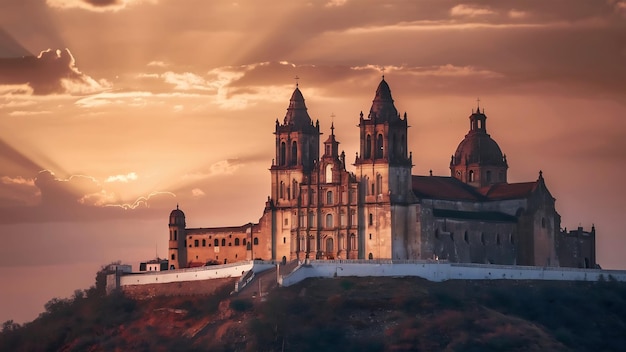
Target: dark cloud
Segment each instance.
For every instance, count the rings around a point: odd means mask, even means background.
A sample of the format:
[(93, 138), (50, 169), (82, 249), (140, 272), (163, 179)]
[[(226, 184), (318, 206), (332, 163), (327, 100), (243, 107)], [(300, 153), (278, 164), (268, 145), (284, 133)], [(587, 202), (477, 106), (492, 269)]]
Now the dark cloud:
[(32, 54), (26, 49), (7, 32), (0, 26), (0, 57), (7, 58), (11, 57), (15, 57), (32, 56)]
[(18, 85), (27, 84), (32, 88), (33, 94), (40, 95), (68, 93), (73, 93), (77, 94), (94, 92), (105, 89), (108, 83), (104, 82), (98, 82), (79, 71), (75, 65), (75, 61), (72, 55), (68, 49), (54, 51), (49, 49), (40, 53), (38, 57), (30, 56), (11, 58), (0, 58), (0, 84), (9, 85)]
[(89, 176), (81, 175), (73, 175), (67, 178), (59, 178), (52, 172), (48, 170), (42, 170), (34, 178), (14, 177), (5, 176), (0, 178), (0, 224), (72, 221), (83, 222), (114, 219), (149, 218), (160, 216), (175, 204), (174, 194), (167, 192), (157, 192), (141, 197), (129, 204), (122, 204), (114, 199), (107, 198), (107, 192), (97, 180)]

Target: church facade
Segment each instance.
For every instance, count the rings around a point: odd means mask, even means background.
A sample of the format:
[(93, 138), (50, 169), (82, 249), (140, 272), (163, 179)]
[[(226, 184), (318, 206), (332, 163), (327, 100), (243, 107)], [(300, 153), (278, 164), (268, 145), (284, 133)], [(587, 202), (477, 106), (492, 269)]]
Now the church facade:
[(361, 112), (359, 118), (360, 149), (353, 164), (355, 172), (347, 172), (345, 152), (340, 152), (333, 125), (320, 153), (320, 125), (309, 116), (302, 93), (297, 86), (293, 93), (283, 121), (275, 121), (275, 157), (270, 168), (271, 191), (259, 222), (231, 227), (207, 228), (187, 228), (184, 214), (178, 207), (171, 212), (169, 220), (169, 269), (258, 259), (286, 261), (296, 259), (411, 259), (416, 260), (439, 259), (453, 262), (543, 266), (595, 267), (595, 228), (589, 232), (561, 230), (559, 215), (541, 172), (535, 182), (507, 183), (508, 162), (498, 145), (487, 132), (487, 117), (479, 107), (469, 116), (470, 128), (450, 159), (450, 177), (412, 175), (412, 154), (408, 149), (408, 116), (396, 110), (389, 85), (382, 77), (367, 117)]

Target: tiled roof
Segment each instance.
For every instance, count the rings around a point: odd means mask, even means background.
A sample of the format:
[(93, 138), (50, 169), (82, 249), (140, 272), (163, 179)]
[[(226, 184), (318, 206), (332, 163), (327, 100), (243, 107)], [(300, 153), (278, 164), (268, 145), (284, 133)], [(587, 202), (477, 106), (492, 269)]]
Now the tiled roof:
[(420, 176), (412, 175), (412, 186), (414, 194), (419, 198), (450, 200), (473, 201), (485, 201), (526, 198), (537, 188), (539, 181), (521, 183), (501, 184), (496, 184), (480, 188), (475, 188), (462, 182), (457, 179), (452, 177), (436, 176)]
[[(250, 227), (250, 224), (240, 225), (242, 226), (220, 227), (198, 228), (187, 228), (186, 231), (187, 234), (198, 234), (210, 232), (213, 233), (218, 233), (239, 232), (243, 232)], [(256, 224), (252, 224), (253, 228)]]
[(516, 183), (504, 184), (496, 184), (489, 186), (483, 187), (478, 189), (478, 193), (479, 192), (490, 200), (517, 199), (521, 198), (525, 198), (529, 196), (531, 192), (535, 190), (538, 184), (538, 180), (533, 182)]
[(485, 200), (484, 196), (476, 191), (476, 189), (452, 177), (432, 176), (418, 176), (414, 175), (412, 178), (412, 186), (414, 194), (419, 198), (435, 199), (454, 200), (480, 201)]

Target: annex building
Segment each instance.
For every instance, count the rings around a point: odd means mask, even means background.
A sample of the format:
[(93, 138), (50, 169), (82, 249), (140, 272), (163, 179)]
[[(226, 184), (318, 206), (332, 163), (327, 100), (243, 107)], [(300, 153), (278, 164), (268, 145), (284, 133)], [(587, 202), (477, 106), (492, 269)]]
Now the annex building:
[(169, 269), (174, 269), (255, 259), (287, 261), (297, 259), (439, 259), (451, 262), (541, 266), (596, 267), (594, 227), (589, 233), (580, 228), (569, 232), (561, 229), (561, 218), (555, 208), (555, 199), (551, 194), (540, 171), (537, 180), (521, 183), (507, 183), (508, 161), (498, 145), (487, 132), (487, 117), (479, 107), (469, 117), (469, 129), (450, 158), (450, 177), (412, 175), (412, 154), (408, 149), (408, 117), (399, 113), (395, 107), (390, 88), (384, 77), (377, 88), (369, 113), (358, 117), (360, 149), (353, 164), (355, 172), (346, 171), (346, 153), (340, 152), (332, 124), (327, 139), (320, 144), (320, 124), (309, 116), (302, 93), (297, 86), (291, 97), (284, 120), (275, 122), (275, 157), (271, 166), (271, 190), (259, 222), (229, 227), (207, 228), (187, 228), (184, 213), (177, 207), (169, 216)]

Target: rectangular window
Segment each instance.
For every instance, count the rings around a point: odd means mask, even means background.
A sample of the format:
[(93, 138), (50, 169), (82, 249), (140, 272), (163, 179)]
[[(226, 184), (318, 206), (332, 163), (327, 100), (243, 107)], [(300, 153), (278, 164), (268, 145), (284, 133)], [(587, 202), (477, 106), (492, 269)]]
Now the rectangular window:
[(344, 226), (348, 225), (346, 223), (346, 216), (343, 212), (341, 215), (340, 213), (340, 226), (344, 227)]
[(197, 240), (194, 240), (194, 247), (198, 247), (199, 245), (199, 240), (195, 239)]
[(306, 223), (306, 215), (304, 214), (300, 214), (300, 225), (301, 227), (305, 227), (307, 226)]

